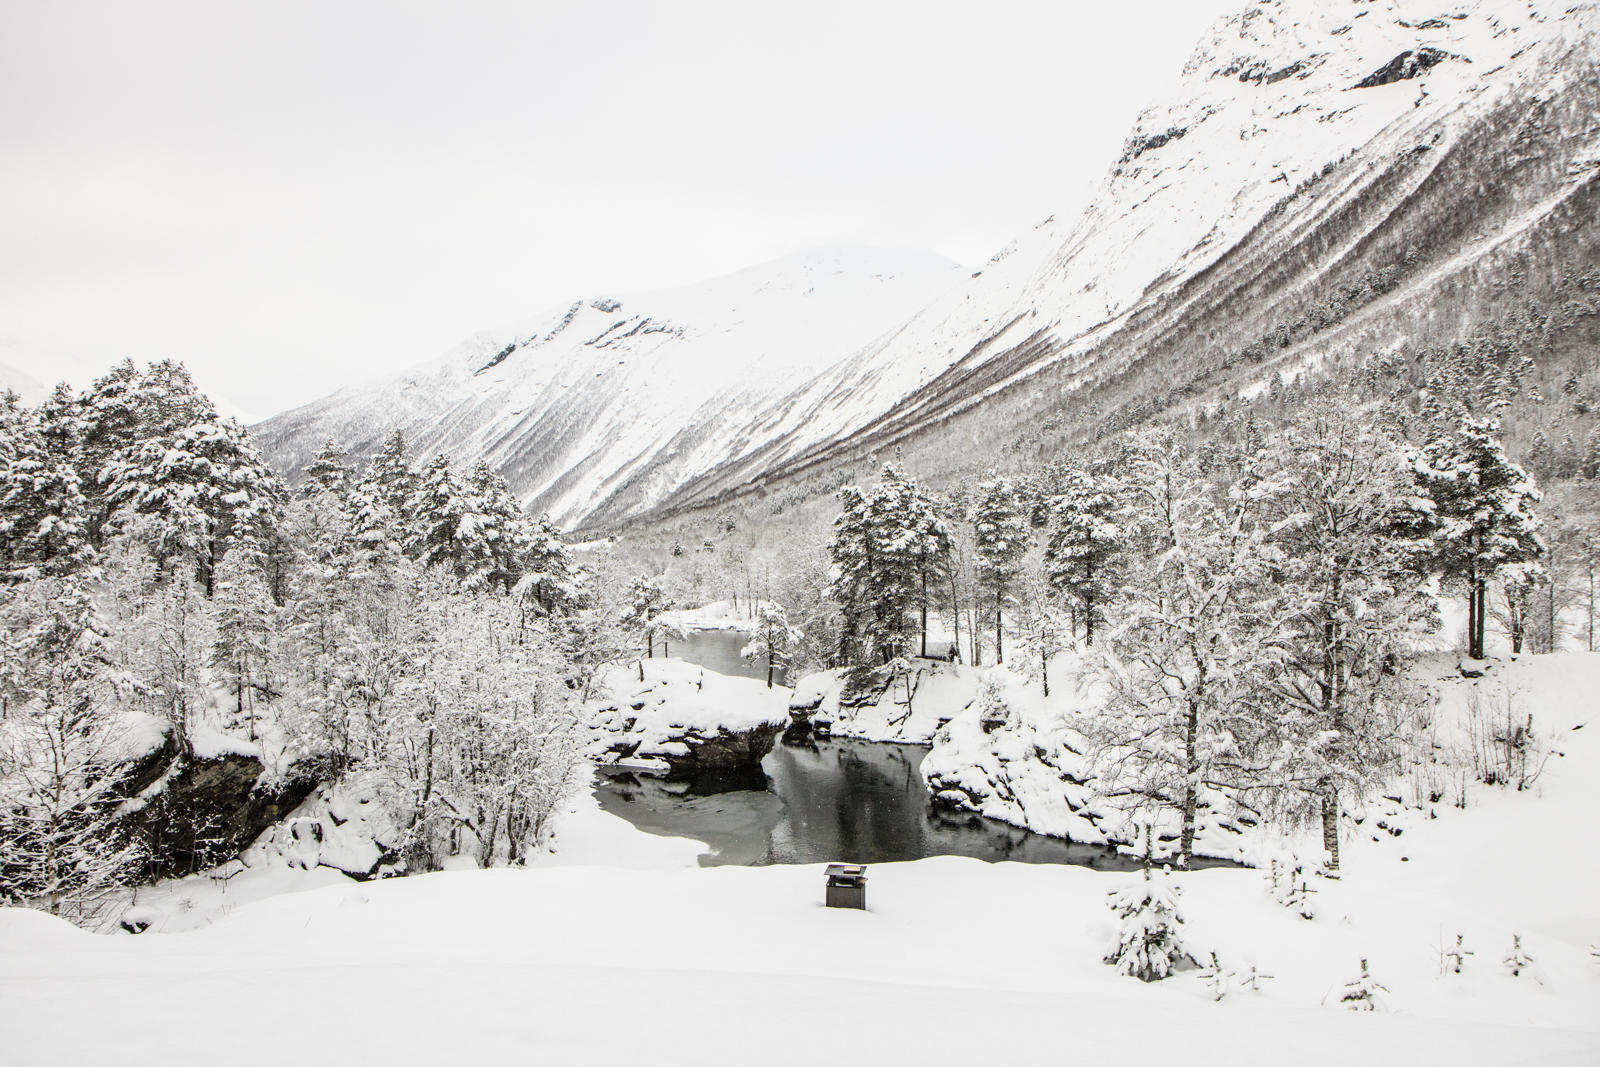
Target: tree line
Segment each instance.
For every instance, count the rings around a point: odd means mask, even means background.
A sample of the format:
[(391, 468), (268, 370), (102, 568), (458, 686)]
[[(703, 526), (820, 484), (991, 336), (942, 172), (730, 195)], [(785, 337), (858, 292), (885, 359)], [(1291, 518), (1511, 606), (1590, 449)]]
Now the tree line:
[(1417, 443), (1362, 412), (1311, 414), (1235, 450), (1199, 447), (1168, 428), (1124, 435), (1092, 465), (1059, 464), (1018, 479), (994, 477), (941, 501), (891, 463), (875, 486), (844, 488), (829, 550), (834, 569), (830, 594), (843, 615), (836, 661), (844, 665), (885, 665), (925, 644), (929, 611), (967, 627), (966, 659), (977, 664), (985, 651), (1049, 691), (1051, 662), (1068, 649), (1084, 655), (1103, 690), (1105, 707), (1084, 728), (1101, 746), (1104, 788), (1131, 805), (1164, 808), (1177, 816), (1179, 863), (1191, 857), (1198, 811), (1215, 795), (1230, 795), (1284, 816), (1321, 819), (1330, 867), (1337, 867), (1340, 804), (1382, 782), (1404, 760), (1417, 697), (1403, 666), (1437, 628), (1439, 596), (1459, 596), (1467, 605), (1467, 654), (1483, 658), (1492, 590), (1499, 590), (1512, 648), (1522, 650), (1533, 599), (1544, 581), (1536, 486), (1503, 449), (1494, 422), (1465, 413), (1440, 421)]
[(373, 788), (398, 830), (394, 869), (429, 869), (460, 852), (486, 863), (516, 862), (540, 839), (551, 811), (570, 786), (584, 740), (579, 706), (597, 669), (616, 656), (614, 611), (547, 521), (526, 515), (502, 478), (481, 462), (462, 477), (444, 456), (415, 467), (399, 433), (363, 465), (328, 444), (292, 491), (262, 459), (244, 426), (220, 416), (178, 363), (124, 363), (80, 393), (63, 384), (36, 408), (0, 396), (0, 894), (0, 900), (82, 911), (151, 867), (160, 843), (127, 832), (125, 776), (130, 759), (148, 751), (152, 728), (179, 761), (193, 758), (195, 739), (212, 730), (252, 743), (269, 775), (310, 774), (333, 783), (356, 775)]

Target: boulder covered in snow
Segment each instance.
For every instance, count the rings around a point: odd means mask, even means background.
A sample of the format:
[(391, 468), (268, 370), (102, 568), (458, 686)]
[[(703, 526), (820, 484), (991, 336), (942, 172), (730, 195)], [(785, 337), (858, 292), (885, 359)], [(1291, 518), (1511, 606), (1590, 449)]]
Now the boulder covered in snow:
[[(1116, 796), (1097, 775), (1088, 741), (1081, 730), (1085, 717), (1094, 713), (1103, 697), (1092, 675), (1066, 655), (1052, 663), (1050, 698), (1043, 697), (1040, 686), (1002, 668), (967, 673), (973, 688), (965, 707), (934, 735), (932, 749), (920, 767), (936, 808), (970, 811), (1037, 832), (1085, 844), (1113, 845), (1131, 853), (1141, 850), (1140, 824), (1129, 798)], [(1249, 829), (1258, 822), (1254, 814), (1215, 790), (1202, 789), (1197, 820), (1195, 855), (1237, 861), (1244, 857)], [(1154, 812), (1155, 843), (1159, 851), (1174, 851), (1180, 832), (1175, 811)]]
[(180, 744), (169, 734), (161, 746), (130, 764), (121, 788), (127, 797), (120, 810), (124, 828), (147, 847), (144, 877), (155, 878), (209, 868), (237, 856), (250, 843), (301, 804), (317, 786), (317, 778), (306, 768), (290, 768), (285, 774), (267, 774), (256, 746), (212, 732), (200, 734), (192, 744)]
[(673, 658), (646, 659), (614, 670), (603, 680), (607, 696), (597, 703), (594, 720), (606, 758), (615, 763), (689, 784), (692, 791), (703, 793), (766, 786), (761, 763), (788, 722), (788, 691), (752, 679), (727, 676)]

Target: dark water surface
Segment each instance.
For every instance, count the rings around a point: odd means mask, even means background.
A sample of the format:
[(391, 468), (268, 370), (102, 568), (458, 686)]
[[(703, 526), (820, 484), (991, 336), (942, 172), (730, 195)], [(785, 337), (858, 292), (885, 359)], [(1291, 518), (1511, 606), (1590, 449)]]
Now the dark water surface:
[(779, 744), (762, 762), (769, 779), (769, 788), (689, 797), (674, 783), (621, 771), (603, 771), (597, 792), (602, 808), (651, 833), (704, 840), (713, 851), (700, 859), (701, 865), (757, 865), (843, 861), (861, 863), (905, 861), (940, 855), (958, 855), (986, 860), (1076, 864), (1111, 869), (1132, 869), (1138, 864), (1103, 847), (1074, 844), (973, 815), (932, 812), (919, 770), (926, 746), (852, 741), (826, 741), (804, 745)]
[[(668, 654), (724, 675), (753, 678), (766, 681), (766, 662), (748, 662), (739, 653), (752, 641), (752, 635), (732, 630), (699, 630), (689, 632), (686, 639), (669, 641)], [(785, 685), (786, 674), (780, 667), (774, 674), (774, 685)]]

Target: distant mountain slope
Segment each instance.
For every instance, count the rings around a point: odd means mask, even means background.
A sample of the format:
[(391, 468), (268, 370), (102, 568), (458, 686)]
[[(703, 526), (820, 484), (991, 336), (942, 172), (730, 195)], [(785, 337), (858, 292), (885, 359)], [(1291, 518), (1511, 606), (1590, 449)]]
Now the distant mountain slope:
[[(584, 344), (550, 343), (558, 323), (465, 347), (441, 369), (369, 392), (350, 391), (268, 422), (261, 430), (270, 455), (291, 465), (303, 461), (329, 431), (365, 448), (384, 419), (401, 414), (429, 446), (491, 458), (531, 500), (573, 525), (599, 527), (724, 503), (749, 494), (827, 487), (893, 445), (933, 480), (1018, 457), (1037, 459), (1200, 398), (1247, 390), (1276, 371), (1390, 350), (1418, 336), (1448, 341), (1528, 295), (1550, 296), (1562, 278), (1600, 259), (1600, 6), (1591, 0), (1258, 0), (1214, 26), (1157, 105), (1145, 111), (1087, 209), (1075, 217), (1047, 219), (934, 300), (921, 288), (900, 319), (803, 316), (806, 343), (794, 346), (787, 314), (738, 315), (739, 340), (718, 348), (718, 328), (701, 326), (672, 346), (655, 339), (692, 320), (637, 301), (611, 314), (577, 303)], [(551, 362), (543, 377), (497, 390), (478, 384), (472, 370), (503, 352), (509, 369), (528, 350)], [(817, 357), (742, 375), (737, 353), (768, 347)], [(608, 362), (610, 343), (662, 355), (617, 367)], [(1083, 101), (1062, 101), (1063, 132)]]
[(953, 263), (929, 253), (835, 247), (802, 253), (693, 286), (665, 292), (579, 299), (512, 327), (471, 338), (442, 359), (374, 387), (353, 387), (261, 423), (254, 431), (266, 453), (284, 469), (297, 470), (331, 437), (360, 454), (370, 453), (394, 427), (404, 431), (419, 454), (444, 451), (462, 459), (488, 458), (532, 507), (572, 525), (597, 512), (628, 513), (661, 503), (685, 481), (764, 440), (778, 399), (792, 387), (881, 337), (954, 283), (961, 274)]
[(1163, 103), (1145, 111), (1089, 208), (1075, 220), (1047, 220), (1009, 256), (971, 280), (963, 292), (926, 309), (880, 346), (833, 368), (784, 401), (809, 412), (805, 432), (778, 439), (684, 487), (675, 500), (680, 509), (855, 466), (891, 444), (904, 447), (924, 476), (995, 463), (1003, 448), (1045, 448), (1128, 424), (1211, 389), (1236, 389), (1272, 372), (1238, 357), (1256, 339), (1355, 289), (1362, 293), (1312, 338), (1296, 335), (1277, 363), (1314, 363), (1340, 352), (1383, 350), (1408, 337), (1453, 338), (1521, 296), (1551, 292), (1561, 274), (1600, 262), (1600, 7), (1513, 0), (1263, 0), (1220, 22), (1200, 44)]
[(5, 363), (0, 363), (0, 391), (10, 390), (16, 392), (22, 399), (24, 403), (36, 404), (43, 398), (46, 392), (45, 387), (33, 377)]

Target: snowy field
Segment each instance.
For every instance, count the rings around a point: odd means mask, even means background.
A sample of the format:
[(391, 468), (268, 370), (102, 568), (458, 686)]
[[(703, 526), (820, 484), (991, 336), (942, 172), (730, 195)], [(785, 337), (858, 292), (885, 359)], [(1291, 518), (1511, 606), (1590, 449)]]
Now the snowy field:
[[(696, 844), (644, 835), (581, 799), (562, 823), (555, 854), (529, 870), (459, 871), (373, 883), (344, 882), (248, 903), (203, 929), (138, 937), (92, 935), (33, 911), (0, 911), (0, 1043), (7, 1067), (53, 1064), (334, 1063), (605, 1062), (625, 1053), (663, 1064), (814, 1064), (842, 1053), (861, 1063), (1128, 1061), (1171, 1058), (1198, 1064), (1591, 1064), (1600, 1062), (1600, 938), (1592, 783), (1600, 766), (1600, 730), (1570, 728), (1587, 720), (1580, 698), (1557, 757), (1531, 792), (1480, 791), (1467, 811), (1447, 808), (1401, 837), (1352, 842), (1341, 882), (1315, 881), (1313, 921), (1275, 903), (1259, 870), (1207, 870), (1181, 876), (1188, 948), (1203, 959), (1215, 950), (1225, 971), (1274, 975), (1253, 992), (1236, 976), (1221, 1002), (1199, 970), (1146, 986), (1099, 962), (1114, 926), (1104, 896), (1134, 875), (945, 858), (871, 867), (867, 913), (823, 909), (821, 867), (693, 868)], [(1359, 1015), (1332, 1006), (1364, 957), (1387, 990), (1386, 1011)], [(1462, 974), (1441, 974), (1440, 946), (1462, 933), (1469, 951)], [(1518, 932), (1535, 965), (1517, 978), (1500, 963)]]
[[(1600, 656), (1567, 653), (1492, 668), (1527, 699), (1553, 752), (1530, 790), (1473, 787), (1466, 806), (1411, 813), (1397, 837), (1366, 824), (1347, 842), (1342, 880), (1310, 879), (1312, 920), (1274, 900), (1261, 869), (1210, 869), (1179, 876), (1188, 950), (1232, 975), (1219, 984), (1196, 968), (1147, 986), (1100, 962), (1115, 927), (1105, 895), (1138, 875), (948, 858), (871, 867), (867, 913), (824, 909), (820, 866), (696, 868), (699, 843), (644, 834), (580, 796), (560, 819), (553, 850), (526, 870), (465, 870), (361, 884), (325, 868), (295, 871), (263, 865), (220, 887), (200, 878), (166, 883), (140, 899), (167, 917), (143, 937), (93, 935), (35, 911), (0, 910), (0, 1061), (8, 1067), (63, 1064), (342, 1063), (598, 1062), (626, 1053), (664, 1064), (812, 1064), (842, 1053), (863, 1063), (1124, 1061), (1157, 1057), (1199, 1064), (1600, 1064), (1600, 856), (1593, 847), (1600, 736), (1592, 694), (1600, 683)], [(1356, 1014), (1336, 1006), (1364, 958), (1385, 988), (1382, 1011)], [(1516, 934), (1533, 963), (1517, 977), (1503, 964)], [(1459, 974), (1441, 958), (1459, 934), (1468, 953)], [(1248, 989), (1250, 971), (1271, 977)]]

